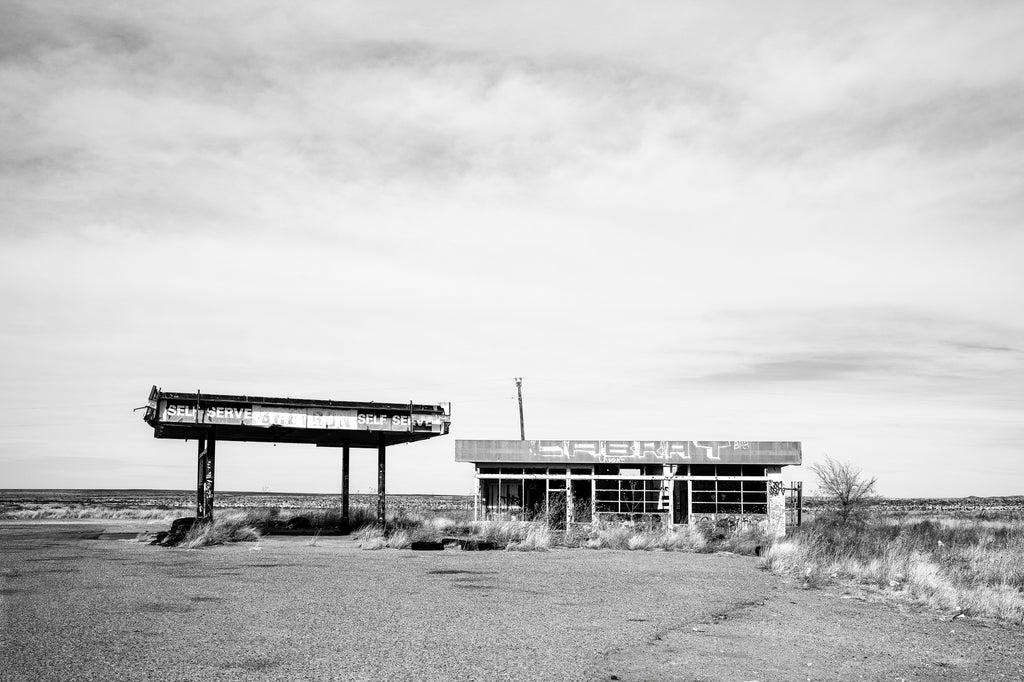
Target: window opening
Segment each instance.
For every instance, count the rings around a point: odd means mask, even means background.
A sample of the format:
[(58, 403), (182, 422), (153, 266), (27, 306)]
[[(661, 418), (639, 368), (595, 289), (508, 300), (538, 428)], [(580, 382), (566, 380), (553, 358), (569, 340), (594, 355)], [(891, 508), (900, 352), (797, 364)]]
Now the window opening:
[(767, 481), (735, 480), (700, 480), (691, 482), (693, 514), (767, 514)]

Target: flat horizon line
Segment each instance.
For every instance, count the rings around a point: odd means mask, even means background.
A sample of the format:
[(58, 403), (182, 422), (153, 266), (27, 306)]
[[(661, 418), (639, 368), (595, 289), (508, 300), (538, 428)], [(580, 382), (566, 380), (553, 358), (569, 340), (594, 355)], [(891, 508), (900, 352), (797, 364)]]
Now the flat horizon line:
[[(0, 493), (24, 492), (152, 492), (194, 494), (196, 490), (188, 489), (126, 488), (0, 488)], [(967, 495), (958, 497), (938, 496), (876, 496), (875, 500), (930, 500), (993, 499), (1023, 499), (1024, 493), (1013, 495)], [(340, 496), (342, 492), (306, 492), (217, 490), (214, 494), (255, 495), (332, 496)], [(473, 497), (473, 493), (386, 493), (387, 497), (404, 496), (446, 496)], [(349, 495), (377, 495), (377, 492), (368, 492), (350, 491)], [(821, 496), (805, 493), (804, 498), (813, 498)]]

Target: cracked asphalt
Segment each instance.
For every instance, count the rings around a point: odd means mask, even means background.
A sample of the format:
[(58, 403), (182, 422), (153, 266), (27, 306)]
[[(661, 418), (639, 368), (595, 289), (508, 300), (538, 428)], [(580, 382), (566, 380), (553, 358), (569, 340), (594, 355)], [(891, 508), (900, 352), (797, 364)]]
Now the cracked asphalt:
[(144, 522), (53, 523), (0, 523), (0, 680), (728, 680), (911, 680), (1024, 679), (1022, 628), (972, 620), (947, 621), (950, 614), (842, 598), (837, 592), (804, 590), (759, 569), (754, 557), (657, 552), (561, 550), (540, 553), (363, 551), (347, 538), (284, 537), (195, 551), (153, 547), (128, 539)]

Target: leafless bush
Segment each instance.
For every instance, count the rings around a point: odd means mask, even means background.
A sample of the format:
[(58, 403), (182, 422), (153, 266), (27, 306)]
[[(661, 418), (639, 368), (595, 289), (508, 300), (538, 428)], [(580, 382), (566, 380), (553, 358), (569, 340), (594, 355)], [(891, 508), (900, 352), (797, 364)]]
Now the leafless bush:
[(818, 479), (820, 491), (824, 498), (826, 508), (833, 514), (836, 521), (844, 525), (855, 520), (862, 521), (870, 499), (876, 495), (876, 477), (866, 478), (861, 470), (848, 463), (839, 462), (827, 456), (823, 462), (813, 464), (808, 468)]

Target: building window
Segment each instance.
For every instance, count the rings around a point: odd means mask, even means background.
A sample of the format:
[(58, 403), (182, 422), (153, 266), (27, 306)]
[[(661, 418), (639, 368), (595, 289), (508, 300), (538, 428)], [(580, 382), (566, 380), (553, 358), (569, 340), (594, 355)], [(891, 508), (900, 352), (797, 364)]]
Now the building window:
[(664, 511), (661, 507), (661, 482), (654, 480), (596, 480), (596, 513), (631, 515), (660, 513)]
[[(764, 465), (721, 465), (706, 464), (702, 465), (691, 465), (689, 468), (689, 475), (696, 477), (708, 477), (712, 476), (727, 477), (736, 477), (740, 476), (753, 477), (762, 477), (766, 475), (766, 469)], [(687, 474), (680, 466), (681, 470), (677, 472), (677, 475), (682, 476)]]
[(767, 514), (767, 481), (735, 480), (696, 480), (691, 482), (692, 496), (692, 511), (693, 515), (704, 514)]

